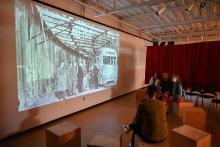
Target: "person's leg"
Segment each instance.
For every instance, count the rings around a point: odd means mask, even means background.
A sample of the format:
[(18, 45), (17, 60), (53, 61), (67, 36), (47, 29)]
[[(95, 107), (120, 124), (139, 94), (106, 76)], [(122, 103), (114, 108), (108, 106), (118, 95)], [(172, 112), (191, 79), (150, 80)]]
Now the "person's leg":
[(131, 147), (134, 147), (135, 135), (134, 129), (132, 133), (131, 143)]
[(131, 141), (131, 146), (134, 147), (135, 139), (135, 135), (139, 135), (140, 137), (141, 131), (140, 130), (140, 126), (137, 124), (133, 123), (128, 126), (132, 129), (130, 130), (133, 130)]
[(132, 134), (131, 143), (131, 147), (134, 147), (135, 137), (135, 135), (139, 135), (139, 137), (141, 133), (139, 125), (135, 124), (136, 123), (132, 123), (128, 125), (123, 125), (123, 127), (126, 133), (127, 132), (128, 132), (132, 130), (133, 131)]
[(128, 125), (131, 130), (133, 130), (136, 126), (136, 124), (134, 123), (132, 123)]

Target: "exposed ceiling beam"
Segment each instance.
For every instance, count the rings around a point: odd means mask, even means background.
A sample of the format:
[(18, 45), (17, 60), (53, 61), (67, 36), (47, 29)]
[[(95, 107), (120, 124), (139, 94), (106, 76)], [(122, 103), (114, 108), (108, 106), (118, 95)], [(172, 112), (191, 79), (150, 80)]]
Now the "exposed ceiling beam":
[[(139, 7), (149, 6), (158, 5), (164, 3), (166, 3), (174, 1), (175, 0), (150, 0), (148, 1), (139, 3), (135, 3), (131, 5), (119, 8), (114, 8), (106, 12), (107, 15), (110, 14), (118, 13), (123, 11), (135, 8), (141, 8)], [(101, 15), (96, 15), (96, 17), (105, 15), (103, 14), (99, 14)]]
[[(151, 33), (148, 33), (131, 24), (121, 20), (121, 19), (118, 18), (114, 16), (110, 15), (107, 16), (114, 20), (119, 22), (129, 27), (131, 27), (131, 28), (136, 30), (139, 31), (140, 34), (143, 34), (147, 36), (147, 38), (145, 36), (144, 39), (150, 42), (152, 42), (151, 40), (147, 39), (148, 38), (154, 38), (158, 39), (157, 36), (152, 36)], [(94, 7), (84, 3), (78, 0), (71, 0), (81, 5), (85, 6), (89, 9), (93, 10), (94, 11), (100, 12), (102, 14), (106, 14), (106, 11), (104, 10), (99, 10), (96, 8), (94, 8)]]
[(145, 16), (157, 16), (156, 13), (144, 13), (142, 14), (134, 15), (126, 17), (123, 17), (122, 20), (125, 20), (137, 18)]
[[(185, 5), (181, 4), (181, 6), (171, 7), (167, 7), (163, 12), (163, 13), (172, 12), (178, 11), (189, 12), (193, 9), (192, 8), (195, 4), (196, 3), (190, 3), (190, 5)], [(155, 16), (157, 14), (155, 13), (143, 13), (145, 14), (131, 15), (133, 16), (123, 17), (122, 20), (134, 19), (135, 18), (146, 16), (153, 16), (151, 15)], [(207, 2), (220, 2), (220, 0), (215, 0), (217, 1), (211, 0)], [(197, 2), (196, 5), (198, 5), (199, 7), (200, 2)]]
[[(157, 15), (156, 12), (154, 13), (147, 13), (135, 15), (129, 16), (127, 17), (123, 17), (122, 20), (125, 20), (137, 18), (145, 16), (156, 16)], [(183, 6), (178, 6), (176, 7), (168, 7), (166, 10), (165, 9), (163, 13), (165, 13), (173, 11), (186, 11)]]
[(167, 24), (163, 24), (151, 26), (139, 28), (145, 30), (146, 30), (158, 28), (168, 27), (182, 25), (186, 25), (196, 23), (203, 23), (209, 21), (213, 21), (220, 20), (220, 16), (219, 16), (212, 18), (200, 19), (196, 19), (189, 21), (175, 22), (176, 23)]
[(161, 39), (179, 37), (191, 37), (201, 35), (199, 36), (206, 35), (204, 36), (209, 35), (213, 35), (213, 34), (215, 35), (220, 33), (220, 28), (213, 30), (207, 30), (205, 31), (201, 30), (203, 31), (189, 32), (183, 32), (179, 34), (180, 33), (176, 34), (178, 33), (168, 34), (157, 34), (159, 35)]

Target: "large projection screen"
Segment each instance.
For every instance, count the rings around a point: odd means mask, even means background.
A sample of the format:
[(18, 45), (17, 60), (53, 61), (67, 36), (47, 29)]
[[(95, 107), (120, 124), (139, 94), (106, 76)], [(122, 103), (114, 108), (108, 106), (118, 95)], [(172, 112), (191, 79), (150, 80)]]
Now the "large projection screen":
[(57, 11), (51, 10), (34, 2), (22, 0), (15, 0), (15, 14), (16, 36), (17, 73), (18, 91), (19, 106), (18, 110), (21, 111), (60, 101), (82, 95), (98, 91), (117, 84), (118, 74), (119, 37), (119, 33), (113, 30), (103, 26), (95, 24), (81, 18), (66, 14), (62, 14)]

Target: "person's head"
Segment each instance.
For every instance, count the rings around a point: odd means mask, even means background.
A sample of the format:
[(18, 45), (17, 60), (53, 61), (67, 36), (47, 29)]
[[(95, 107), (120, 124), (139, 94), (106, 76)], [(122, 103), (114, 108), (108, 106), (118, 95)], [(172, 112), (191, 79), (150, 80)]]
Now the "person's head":
[(153, 77), (156, 79), (157, 79), (161, 78), (159, 77), (159, 73), (155, 73)]
[(167, 73), (163, 73), (163, 80), (167, 81), (169, 78), (169, 74)]
[(158, 89), (155, 85), (149, 85), (147, 88), (146, 93), (148, 100), (155, 99), (157, 96), (159, 90)]
[(172, 79), (173, 83), (176, 84), (181, 83), (181, 79), (179, 75), (175, 74), (173, 74)]

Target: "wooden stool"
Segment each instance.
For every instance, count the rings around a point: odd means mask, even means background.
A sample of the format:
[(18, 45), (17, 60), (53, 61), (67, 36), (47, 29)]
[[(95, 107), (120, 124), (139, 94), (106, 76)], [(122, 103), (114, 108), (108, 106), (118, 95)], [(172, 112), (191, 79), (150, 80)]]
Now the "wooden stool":
[(47, 147), (81, 147), (81, 131), (80, 127), (72, 123), (68, 122), (64, 122), (46, 129), (46, 143)]
[(193, 127), (186, 125), (184, 125), (180, 127), (172, 130), (171, 135), (171, 147), (211, 147), (211, 134), (208, 133)]
[(102, 134), (96, 134), (92, 139), (88, 145), (86, 146), (89, 147), (121, 147), (121, 136), (118, 138), (114, 138), (110, 136)]
[(174, 102), (172, 106), (174, 106), (172, 108), (174, 115), (175, 113), (178, 117), (182, 118), (184, 108), (190, 107), (194, 107), (194, 103), (192, 102), (182, 102), (176, 103)]
[(138, 135), (135, 135), (135, 147), (170, 147), (170, 144), (169, 144), (167, 139), (164, 140), (164, 141), (157, 143), (147, 143), (142, 140)]
[(136, 101), (138, 102), (142, 100), (142, 98), (143, 100), (146, 95), (146, 88), (143, 88), (136, 91)]
[(189, 125), (199, 129), (204, 130), (206, 129), (206, 113), (202, 108), (196, 107), (191, 107), (189, 108), (185, 108), (183, 111), (183, 124)]

